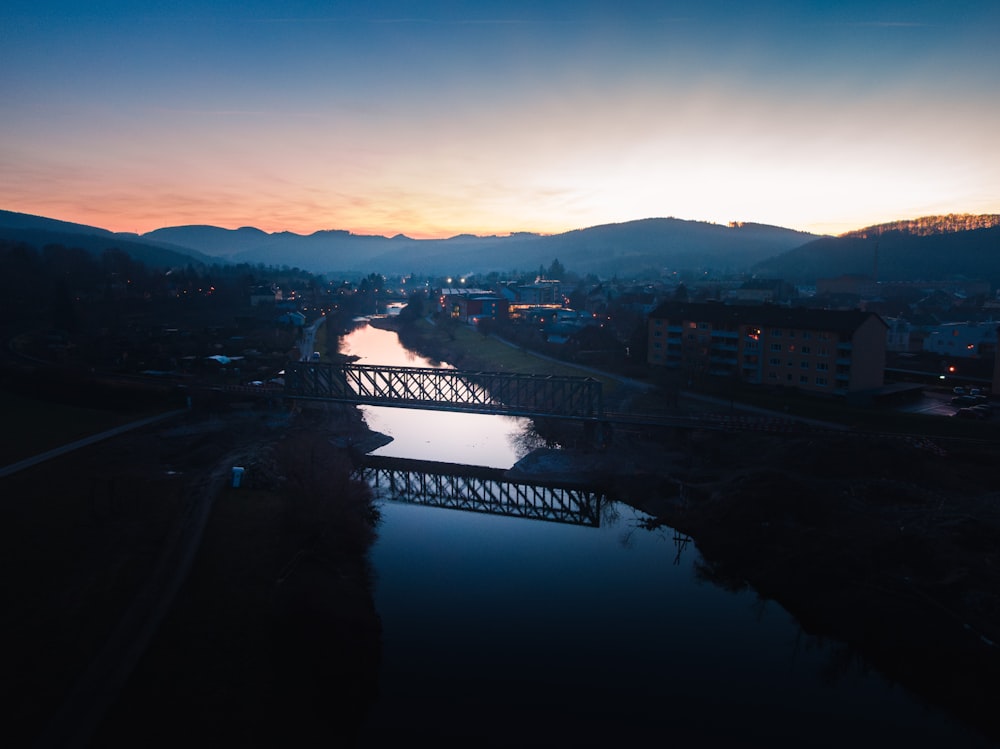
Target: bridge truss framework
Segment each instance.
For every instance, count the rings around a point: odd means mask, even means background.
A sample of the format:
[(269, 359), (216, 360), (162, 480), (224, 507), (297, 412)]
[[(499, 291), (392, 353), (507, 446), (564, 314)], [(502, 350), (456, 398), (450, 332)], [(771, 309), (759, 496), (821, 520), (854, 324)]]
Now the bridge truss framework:
[(600, 422), (604, 419), (602, 385), (595, 378), (416, 367), (402, 367), (345, 363), (293, 362), (286, 367), (284, 393), (285, 397), (373, 405), (532, 417), (547, 416)]

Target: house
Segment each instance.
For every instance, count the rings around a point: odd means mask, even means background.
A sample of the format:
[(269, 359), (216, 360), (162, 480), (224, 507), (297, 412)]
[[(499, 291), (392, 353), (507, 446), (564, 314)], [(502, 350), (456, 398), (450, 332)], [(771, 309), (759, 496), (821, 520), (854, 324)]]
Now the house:
[(736, 377), (748, 383), (785, 386), (822, 394), (841, 395), (880, 388), (883, 384), (886, 355), (887, 325), (877, 314), (856, 310), (831, 310), (781, 307), (770, 305), (728, 305), (716, 302), (698, 303), (670, 301), (661, 305), (650, 315), (648, 323), (648, 361), (650, 365), (683, 370), (690, 379), (696, 376)]

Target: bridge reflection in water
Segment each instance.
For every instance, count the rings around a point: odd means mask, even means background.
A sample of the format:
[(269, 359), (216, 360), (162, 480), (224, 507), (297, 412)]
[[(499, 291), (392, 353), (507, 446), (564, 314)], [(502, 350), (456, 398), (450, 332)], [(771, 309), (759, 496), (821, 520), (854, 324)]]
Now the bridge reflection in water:
[(507, 478), (503, 469), (491, 468), (378, 456), (364, 455), (359, 458), (354, 475), (373, 487), (378, 497), (408, 503), (512, 517), (594, 527), (600, 527), (602, 506), (609, 500), (602, 490), (590, 487)]

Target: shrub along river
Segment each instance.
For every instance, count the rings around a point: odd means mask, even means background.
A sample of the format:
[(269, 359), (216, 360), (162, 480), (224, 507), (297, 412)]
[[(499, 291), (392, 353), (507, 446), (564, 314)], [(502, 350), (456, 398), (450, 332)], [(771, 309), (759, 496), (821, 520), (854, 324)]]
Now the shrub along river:
[[(521, 518), (402, 502), (382, 483), (377, 488), (382, 519), (371, 555), (375, 578), (375, 603), (384, 628), (380, 694), (362, 733), (360, 746), (565, 747), (667, 744), (686, 739), (707, 746), (744, 747), (943, 746), (988, 747), (994, 744), (883, 678), (837, 643), (809, 637), (783, 608), (748, 591), (731, 593), (699, 577), (700, 556), (693, 542), (667, 528), (641, 528), (642, 514), (623, 502), (604, 501), (597, 526)], [(528, 419), (369, 407), (363, 409), (368, 426), (394, 439), (373, 454), (508, 469), (536, 444)], [(402, 348), (395, 333), (364, 325), (342, 338), (341, 353), (359, 355), (361, 363), (432, 367), (432, 363)]]

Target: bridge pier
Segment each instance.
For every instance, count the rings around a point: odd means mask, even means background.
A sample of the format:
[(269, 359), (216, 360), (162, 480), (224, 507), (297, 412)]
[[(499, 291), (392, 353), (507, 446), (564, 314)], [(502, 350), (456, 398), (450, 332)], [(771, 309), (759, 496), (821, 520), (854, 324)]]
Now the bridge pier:
[(599, 449), (605, 449), (611, 445), (613, 432), (610, 421), (601, 421), (588, 421), (584, 422), (584, 432), (586, 441)]

